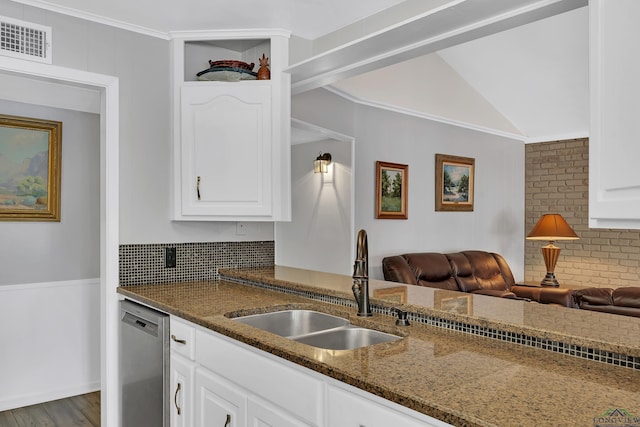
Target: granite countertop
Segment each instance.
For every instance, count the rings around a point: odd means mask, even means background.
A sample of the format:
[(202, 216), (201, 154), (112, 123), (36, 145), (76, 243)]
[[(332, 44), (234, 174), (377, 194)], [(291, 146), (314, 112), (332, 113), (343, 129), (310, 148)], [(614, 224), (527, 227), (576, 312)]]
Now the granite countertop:
[[(640, 416), (640, 372), (536, 349), (414, 323), (407, 327), (396, 327), (392, 317), (376, 314), (371, 318), (357, 318), (355, 309), (316, 301), (301, 297), (222, 280), (218, 281), (119, 287), (118, 293), (334, 378), (451, 424), (462, 426), (573, 426), (594, 426), (594, 418), (613, 408), (625, 409), (634, 416)], [(348, 351), (327, 351), (301, 344), (230, 320), (229, 316), (267, 311), (286, 307), (308, 308), (349, 317), (351, 322), (404, 336), (401, 340)]]
[[(640, 318), (563, 307), (459, 292), (378, 280), (369, 280), (371, 299), (379, 306), (392, 307), (401, 302), (408, 311), (458, 322), (520, 334), (524, 333), (529, 336), (640, 358)], [(352, 278), (349, 276), (288, 267), (276, 266), (272, 267), (220, 270), (221, 276), (233, 280), (242, 280), (265, 283), (301, 291), (309, 291), (352, 300)]]

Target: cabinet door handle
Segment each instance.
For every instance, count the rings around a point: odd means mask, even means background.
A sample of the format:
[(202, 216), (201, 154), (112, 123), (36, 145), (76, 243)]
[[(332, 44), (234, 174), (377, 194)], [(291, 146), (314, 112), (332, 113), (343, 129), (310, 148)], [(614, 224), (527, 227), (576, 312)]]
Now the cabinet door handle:
[(176, 408), (178, 416), (179, 415), (181, 415), (181, 409), (179, 405), (178, 404), (177, 397), (178, 399), (178, 393), (180, 392), (181, 388), (181, 383), (177, 383), (176, 392), (175, 390), (174, 399), (174, 404)]
[(201, 177), (199, 176), (197, 176), (197, 200), (201, 200), (200, 187)]
[(229, 427), (231, 423), (231, 415), (229, 414), (226, 415), (226, 420), (224, 426), (222, 427)]
[(177, 343), (181, 344), (186, 345), (187, 341), (183, 339), (179, 339), (174, 335), (172, 333), (171, 338), (172, 340)]

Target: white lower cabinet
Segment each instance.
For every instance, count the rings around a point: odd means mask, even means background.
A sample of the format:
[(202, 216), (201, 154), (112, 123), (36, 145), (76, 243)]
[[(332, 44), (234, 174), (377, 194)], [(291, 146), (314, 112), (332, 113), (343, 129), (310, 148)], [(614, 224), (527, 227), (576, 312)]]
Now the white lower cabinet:
[(258, 401), (253, 398), (249, 398), (247, 410), (248, 426), (255, 427), (309, 427), (315, 425), (306, 423), (294, 417), (289, 413), (265, 402)]
[(170, 396), (171, 400), (170, 405), (170, 425), (173, 427), (193, 427), (193, 394), (195, 363), (179, 355), (172, 352), (170, 359), (171, 368), (170, 389), (171, 391)]
[(328, 409), (327, 426), (336, 427), (387, 427), (391, 426), (414, 427), (441, 427), (450, 425), (420, 414), (420, 420), (400, 412), (384, 404), (359, 395), (352, 391), (342, 387), (328, 386), (327, 403)]
[(217, 375), (205, 369), (198, 367), (195, 378), (196, 400), (195, 406), (196, 420), (195, 426), (228, 427), (234, 427), (247, 426), (246, 417), (246, 393), (241, 389)]
[[(172, 396), (171, 427), (385, 427), (392, 426), (415, 427), (442, 427), (448, 424), (393, 403), (227, 337), (180, 319), (176, 324), (182, 336), (195, 336), (182, 344), (176, 344), (171, 353), (171, 377)], [(193, 354), (193, 362), (181, 354)]]
[(194, 387), (195, 371), (196, 365), (194, 361), (195, 343), (195, 327), (172, 316), (170, 319), (171, 350), (170, 351), (170, 392), (169, 396), (171, 400), (169, 403), (170, 409), (170, 425), (173, 427), (194, 427)]

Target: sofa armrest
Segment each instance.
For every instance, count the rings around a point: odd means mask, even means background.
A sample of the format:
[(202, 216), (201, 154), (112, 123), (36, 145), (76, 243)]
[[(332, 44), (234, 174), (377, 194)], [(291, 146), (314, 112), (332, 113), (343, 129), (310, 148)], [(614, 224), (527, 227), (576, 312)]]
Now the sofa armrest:
[(514, 292), (496, 289), (479, 289), (472, 292), (471, 293), (475, 295), (485, 295), (504, 298), (513, 299), (518, 299)]
[(403, 256), (398, 255), (383, 258), (382, 263), (384, 279), (390, 281), (415, 285), (417, 284), (417, 278), (414, 271)]
[(573, 295), (574, 291), (570, 289), (550, 287), (538, 287), (513, 285), (510, 290), (515, 293), (518, 297), (525, 298), (541, 303), (548, 304), (554, 304), (572, 308), (575, 304)]

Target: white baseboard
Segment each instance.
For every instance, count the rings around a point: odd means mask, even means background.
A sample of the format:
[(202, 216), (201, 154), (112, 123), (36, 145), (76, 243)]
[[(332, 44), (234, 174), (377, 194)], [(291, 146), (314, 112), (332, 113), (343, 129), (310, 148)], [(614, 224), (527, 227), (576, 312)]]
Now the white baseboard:
[(3, 344), (0, 354), (0, 411), (11, 409), (100, 390), (100, 279), (90, 279), (0, 286), (0, 339)]
[(21, 396), (12, 396), (11, 398), (4, 400), (0, 400), (0, 412), (4, 411), (42, 403), (70, 397), (95, 392), (101, 389), (100, 381), (98, 381), (93, 383), (80, 385), (72, 387), (56, 390), (48, 390), (45, 392), (32, 394)]

